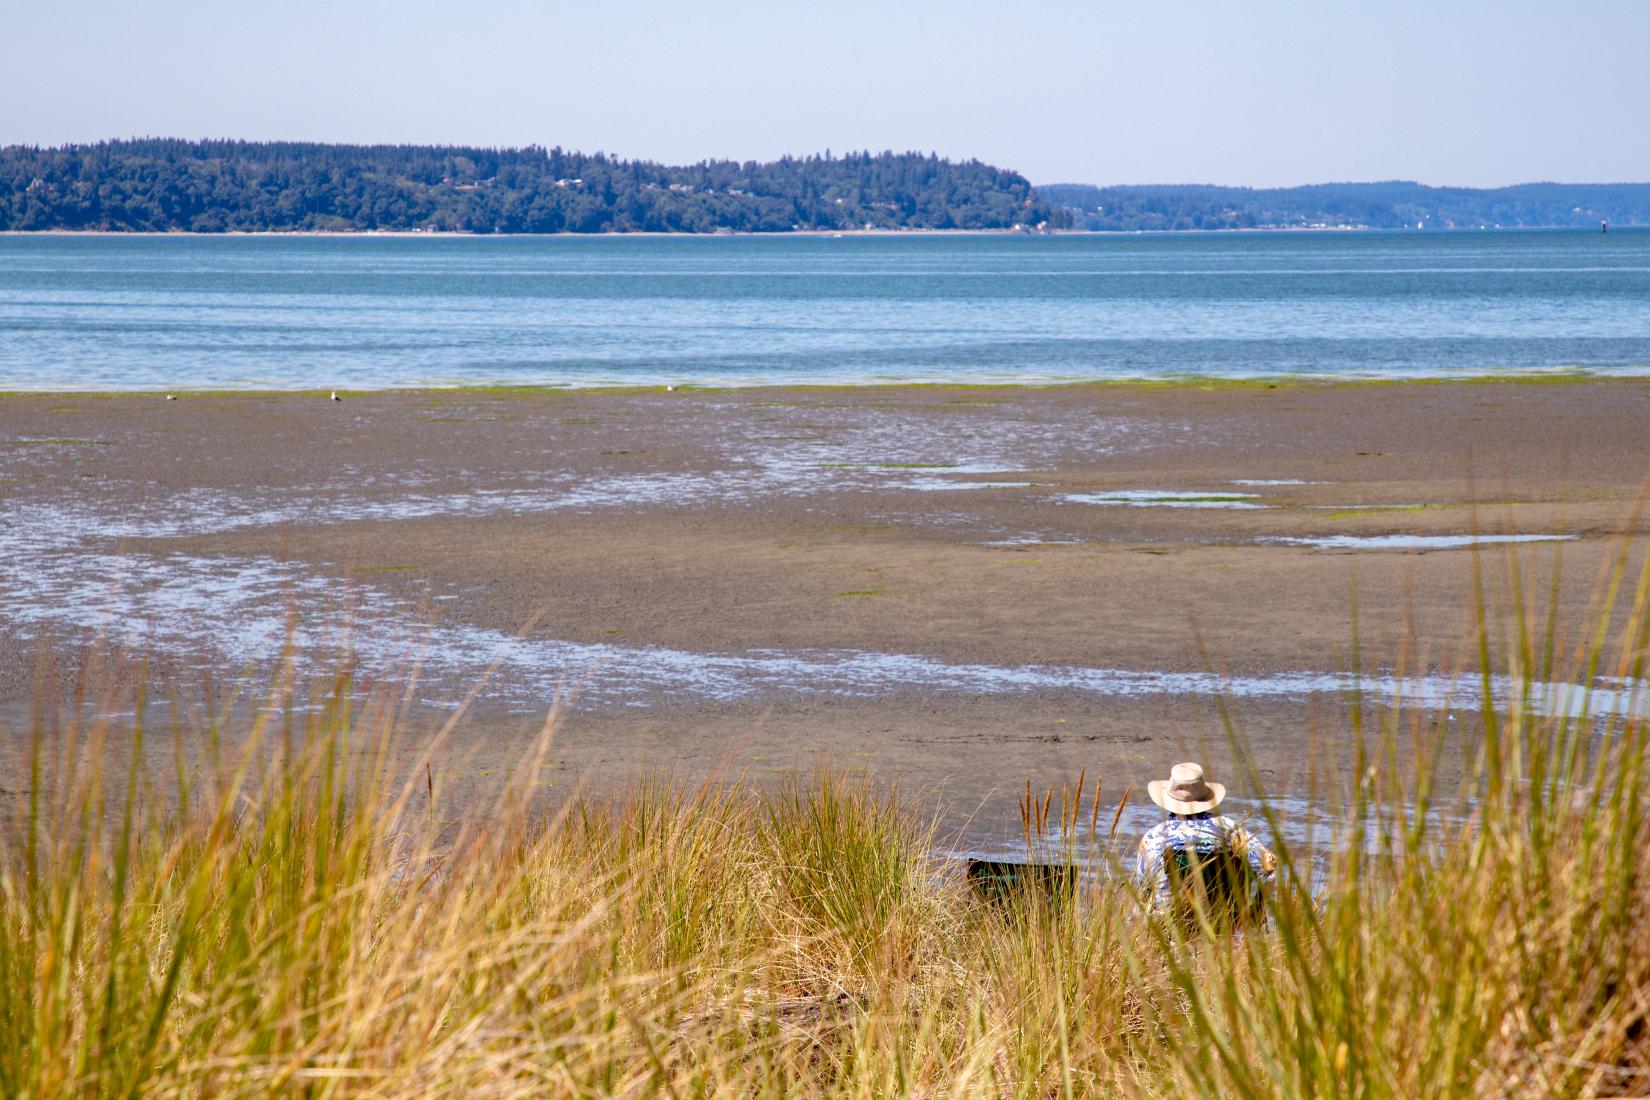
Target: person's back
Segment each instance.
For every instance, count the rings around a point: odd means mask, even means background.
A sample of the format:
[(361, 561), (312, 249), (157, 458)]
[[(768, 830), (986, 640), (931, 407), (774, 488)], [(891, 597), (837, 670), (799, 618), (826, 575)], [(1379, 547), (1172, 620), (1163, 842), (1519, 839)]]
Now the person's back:
[(1193, 762), (1175, 765), (1168, 780), (1148, 783), (1148, 790), (1154, 802), (1170, 814), (1168, 819), (1149, 830), (1141, 840), (1137, 854), (1135, 879), (1155, 909), (1168, 910), (1177, 906), (1177, 869), (1218, 868), (1228, 855), (1244, 861), (1258, 884), (1268, 884), (1275, 874), (1276, 858), (1249, 832), (1230, 819), (1213, 812), (1226, 795), (1224, 785), (1206, 781), (1201, 767)]

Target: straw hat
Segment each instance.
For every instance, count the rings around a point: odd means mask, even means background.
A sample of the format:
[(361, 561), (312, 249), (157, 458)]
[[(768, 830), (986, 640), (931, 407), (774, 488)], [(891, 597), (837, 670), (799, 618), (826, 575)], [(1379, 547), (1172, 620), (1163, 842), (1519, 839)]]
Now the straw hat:
[(1226, 788), (1221, 784), (1206, 781), (1202, 767), (1195, 763), (1180, 763), (1171, 768), (1170, 779), (1150, 781), (1147, 786), (1151, 798), (1160, 807), (1170, 812), (1180, 814), (1192, 814), (1213, 810), (1225, 798)]

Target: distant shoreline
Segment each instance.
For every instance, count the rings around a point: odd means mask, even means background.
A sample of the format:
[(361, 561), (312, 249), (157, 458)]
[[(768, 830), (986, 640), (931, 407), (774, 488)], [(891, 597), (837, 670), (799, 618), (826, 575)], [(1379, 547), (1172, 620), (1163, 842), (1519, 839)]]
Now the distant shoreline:
[[(72, 229), (0, 230), (0, 237), (217, 238), (442, 239), (592, 239), (659, 238), (702, 239), (739, 238), (1028, 237), (1073, 237), (1208, 236), (1346, 234), (1413, 236), (1556, 233), (1604, 236), (1597, 228), (1553, 225), (1545, 226), (1438, 228), (1416, 229), (1361, 226), (1268, 226), (1196, 229), (1129, 229), (1107, 230), (1058, 229), (1030, 231), (1007, 229), (818, 229), (714, 232), (628, 231), (529, 233), (474, 233), (450, 230), (238, 230), (234, 231), (152, 230), (76, 230)], [(1650, 233), (1650, 226), (1613, 226), (1608, 233)]]
[[(234, 231), (150, 230), (92, 230), (47, 229), (43, 230), (0, 230), (0, 236), (140, 237), (153, 238), (180, 237), (218, 238), (305, 237), (348, 239), (373, 238), (460, 238), (469, 239), (588, 238), (695, 238), (710, 239), (732, 237), (774, 238), (803, 237), (933, 236), (1048, 236), (1054, 232), (1026, 232), (1009, 229), (959, 229), (937, 230), (918, 229), (738, 231), (720, 232), (624, 231), (534, 233), (474, 233), (456, 230), (238, 230)], [(1075, 235), (1103, 235), (1084, 231), (1074, 231)]]
[(361, 232), (374, 225), (392, 232), (489, 235), (790, 233), (1087, 231), (1098, 232), (1269, 232), (1525, 228), (1594, 229), (1601, 224), (1650, 226), (1650, 183), (1528, 183), (1486, 188), (1437, 187), (1404, 180), (1326, 183), (1282, 188), (1256, 188), (1201, 184), (1036, 184), (1019, 172), (971, 159), (957, 161), (915, 151), (788, 156), (767, 162), (710, 160), (680, 166), (554, 149), (137, 138), (53, 147), (0, 146), (0, 229), (79, 231), (91, 226), (164, 232)]

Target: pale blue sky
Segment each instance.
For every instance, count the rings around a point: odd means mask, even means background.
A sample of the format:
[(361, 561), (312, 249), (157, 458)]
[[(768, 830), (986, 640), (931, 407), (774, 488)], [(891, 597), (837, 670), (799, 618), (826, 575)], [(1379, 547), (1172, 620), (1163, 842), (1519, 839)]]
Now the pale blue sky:
[(1490, 185), (1542, 179), (1585, 181), (1650, 180), (1650, 0), (1355, 2), (1168, 0), (1006, 3), (795, 3), (518, 0), (295, 0), (280, 4), (224, 0), (9, 0), (0, 84), (0, 141), (48, 144), (135, 135), (552, 145), (674, 162), (864, 148), (923, 149), (1015, 167), (1037, 182), (1210, 182), (1267, 185), (1333, 180), (1411, 178), (1438, 184)]

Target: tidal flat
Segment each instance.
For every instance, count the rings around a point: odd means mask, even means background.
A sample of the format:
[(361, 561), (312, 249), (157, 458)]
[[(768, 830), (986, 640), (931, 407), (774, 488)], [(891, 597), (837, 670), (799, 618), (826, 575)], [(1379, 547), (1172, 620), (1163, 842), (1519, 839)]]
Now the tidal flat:
[(363, 680), (383, 682), (417, 665), (416, 708), (437, 723), (491, 667), (466, 736), (445, 766), (481, 791), (489, 760), (515, 752), (559, 694), (573, 696), (552, 753), (557, 782), (615, 788), (663, 768), (688, 778), (732, 770), (763, 779), (832, 761), (897, 781), (943, 811), (967, 847), (989, 848), (1018, 827), (1012, 803), (1022, 781), (1061, 782), (1084, 769), (1117, 792), (1190, 755), (1227, 761), (1222, 707), (1239, 723), (1269, 794), (1308, 797), (1306, 744), (1346, 744), (1344, 696), (1355, 681), (1443, 713), (1472, 701), (1458, 674), (1472, 656), (1475, 593), (1497, 602), (1516, 584), (1559, 585), (1556, 621), (1579, 624), (1613, 555), (1645, 549), (1637, 505), (1650, 463), (1650, 381), (1473, 384), (993, 387), (987, 404), (972, 389), (935, 386), (607, 392), (384, 391), (345, 395), (253, 393), (6, 396), (0, 403), (0, 720), (21, 727), (45, 666), (66, 698), (79, 659), (97, 641), (147, 657), (187, 695), (203, 682), (261, 684), (289, 641), (312, 676), (346, 653)]

